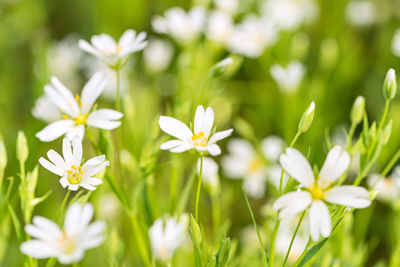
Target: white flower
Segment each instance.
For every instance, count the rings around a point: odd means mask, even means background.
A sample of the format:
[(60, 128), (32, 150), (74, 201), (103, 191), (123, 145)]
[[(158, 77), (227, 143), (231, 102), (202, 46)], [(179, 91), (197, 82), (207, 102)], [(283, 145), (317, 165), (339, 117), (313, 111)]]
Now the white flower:
[(305, 68), (303, 64), (297, 61), (292, 61), (285, 68), (280, 65), (276, 64), (272, 65), (270, 71), (272, 77), (278, 85), (281, 90), (288, 92), (293, 92), (297, 90), (305, 73)]
[(186, 13), (182, 8), (178, 7), (174, 7), (164, 12), (164, 17), (159, 16), (155, 16), (152, 20), (152, 27), (156, 32), (170, 35), (171, 37), (184, 44), (192, 41), (199, 36), (203, 29), (205, 23), (206, 13), (205, 9), (202, 7), (193, 7), (190, 11)]
[(195, 149), (202, 153), (207, 152), (213, 156), (219, 155), (222, 152), (216, 142), (227, 137), (232, 133), (233, 129), (217, 132), (213, 134), (212, 133), (214, 118), (214, 110), (209, 106), (205, 111), (203, 106), (199, 105), (197, 108), (194, 120), (193, 128), (193, 132), (182, 122), (174, 118), (166, 116), (161, 116), (159, 120), (160, 128), (166, 133), (179, 139), (177, 140), (173, 140), (163, 143), (160, 148), (164, 150), (170, 150), (171, 152), (180, 153), (191, 149)]
[(47, 154), (49, 161), (41, 157), (39, 161), (41, 165), (50, 171), (62, 177), (59, 182), (65, 189), (68, 185), (68, 189), (75, 191), (81, 186), (89, 190), (95, 190), (97, 185), (102, 184), (102, 180), (92, 177), (101, 171), (107, 166), (109, 166), (109, 161), (105, 161), (105, 155), (95, 157), (87, 161), (82, 166), (82, 144), (79, 137), (74, 137), (71, 142), (68, 138), (63, 138), (63, 157), (53, 150), (49, 150)]
[[(50, 85), (46, 85), (44, 89), (47, 96), (53, 105), (49, 105), (47, 112), (52, 112), (55, 104), (63, 115), (40, 131), (36, 135), (41, 141), (46, 142), (52, 141), (65, 134), (67, 137), (71, 138), (77, 135), (82, 139), (84, 135), (85, 125), (96, 127), (102, 129), (113, 129), (119, 127), (122, 122), (116, 121), (121, 118), (123, 114), (114, 110), (108, 109), (100, 109), (91, 112), (92, 106), (104, 89), (107, 81), (102, 73), (95, 73), (84, 87), (80, 96), (74, 96), (56, 77), (52, 77)], [(42, 104), (41, 110), (45, 113), (45, 108)]]
[(173, 49), (172, 45), (168, 42), (160, 39), (156, 39), (150, 41), (149, 45), (144, 49), (143, 56), (146, 66), (148, 70), (154, 73), (158, 73), (162, 72), (167, 69), (171, 62), (173, 54)]
[[(285, 256), (287, 252), (299, 219), (300, 218), (294, 217), (293, 218), (284, 220), (281, 221), (278, 230), (276, 240), (277, 241), (276, 246), (276, 250), (280, 255)], [(309, 237), (306, 230), (307, 223), (305, 217), (300, 227), (298, 232), (293, 242), (290, 254), (289, 253), (288, 261), (294, 263), (300, 256), (306, 247)]]
[[(218, 170), (219, 170), (218, 164), (211, 158), (207, 157), (203, 157), (202, 179), (203, 182), (213, 190), (218, 190), (219, 186)], [(199, 159), (197, 163), (197, 172), (199, 175), (200, 171), (201, 159)]]
[(214, 0), (215, 6), (216, 6), (218, 10), (222, 11), (231, 15), (235, 15), (239, 10), (239, 4), (238, 0)]
[(230, 37), (234, 30), (234, 26), (232, 18), (230, 15), (224, 12), (220, 11), (213, 11), (210, 15), (207, 22), (207, 26), (206, 37), (212, 41), (224, 44), (228, 41)]
[(350, 161), (350, 157), (348, 153), (342, 150), (339, 146), (336, 146), (330, 150), (317, 178), (315, 180), (313, 171), (306, 158), (297, 150), (292, 148), (288, 148), (285, 154), (281, 155), (280, 162), (285, 171), (300, 183), (305, 188), (295, 192), (286, 193), (274, 202), (274, 210), (280, 210), (279, 215), (280, 219), (292, 217), (310, 207), (309, 213), (310, 233), (313, 240), (317, 241), (321, 235), (327, 238), (331, 232), (331, 220), (329, 211), (325, 202), (346, 206), (352, 208), (367, 208), (372, 203), (368, 199), (369, 194), (366, 189), (358, 186), (347, 185), (341, 186), (334, 186), (333, 184), (348, 168)]
[(110, 66), (114, 68), (120, 68), (125, 62), (128, 56), (133, 53), (141, 50), (145, 48), (147, 44), (146, 38), (147, 34), (144, 32), (140, 32), (138, 35), (135, 30), (130, 29), (125, 31), (117, 43), (110, 35), (104, 34), (96, 35), (91, 38), (91, 44), (84, 40), (79, 40), (79, 47), (83, 50), (99, 58), (105, 63)]
[(394, 34), (392, 41), (391, 48), (392, 48), (392, 52), (395, 56), (400, 57), (400, 29), (397, 29)]
[(227, 176), (233, 179), (243, 179), (244, 187), (248, 195), (254, 198), (260, 198), (264, 196), (265, 192), (265, 186), (267, 171), (267, 169), (263, 161), (256, 152), (252, 145), (244, 139), (233, 139), (228, 144), (227, 149), (230, 154), (222, 159), (222, 165)]
[(394, 169), (390, 177), (383, 177), (378, 174), (371, 174), (368, 179), (368, 185), (375, 190), (379, 191), (377, 198), (385, 202), (392, 203), (399, 200), (400, 194), (400, 166), (394, 167)]
[(265, 2), (262, 12), (263, 16), (271, 20), (277, 29), (288, 30), (295, 30), (299, 27), (304, 23), (314, 20), (318, 13), (317, 6), (313, 0), (269, 0)]
[(263, 139), (261, 146), (263, 152), (266, 159), (272, 162), (274, 162), (278, 160), (281, 153), (282, 153), (285, 146), (285, 142), (278, 136), (276, 136), (272, 135)]
[(247, 57), (254, 58), (260, 56), (263, 52), (266, 47), (272, 45), (276, 41), (277, 37), (277, 30), (274, 26), (270, 21), (263, 19), (251, 15), (246, 17), (245, 17), (241, 24), (237, 25), (234, 31), (231, 35), (228, 41), (229, 50), (234, 53), (238, 53)]
[(150, 239), (151, 247), (154, 257), (163, 261), (170, 260), (176, 250), (182, 243), (186, 237), (187, 223), (187, 217), (182, 215), (179, 221), (174, 218), (169, 218), (164, 221), (164, 220), (160, 218), (155, 221), (153, 225), (149, 229), (149, 235)]
[(352, 1), (347, 4), (346, 9), (346, 14), (345, 14), (347, 19), (352, 25), (360, 27), (364, 27), (369, 26), (375, 23), (377, 14), (377, 11), (375, 5), (370, 1)]
[(61, 264), (68, 264), (78, 262), (82, 259), (86, 250), (99, 246), (104, 241), (104, 237), (103, 233), (105, 229), (105, 224), (101, 221), (97, 221), (91, 224), (89, 224), (93, 216), (93, 208), (92, 204), (88, 203), (82, 206), (80, 204), (74, 203), (67, 211), (64, 223), (64, 229), (60, 229), (58, 225), (49, 219), (39, 216), (33, 217), (33, 223), (25, 226), (25, 232), (34, 239), (22, 243), (20, 248), (23, 253), (33, 258), (39, 258), (37, 259), (56, 257)]

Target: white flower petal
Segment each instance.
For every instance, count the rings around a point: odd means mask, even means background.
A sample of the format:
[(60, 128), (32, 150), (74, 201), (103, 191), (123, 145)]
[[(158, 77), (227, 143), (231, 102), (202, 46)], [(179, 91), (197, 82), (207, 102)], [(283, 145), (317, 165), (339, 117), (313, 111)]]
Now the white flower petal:
[(193, 145), (182, 142), (183, 143), (169, 150), (174, 153), (179, 153), (184, 152), (193, 148), (195, 147)]
[(86, 84), (82, 90), (80, 102), (81, 101), (82, 104), (81, 109), (81, 113), (88, 113), (94, 103), (103, 91), (107, 83), (107, 78), (104, 74), (100, 72), (96, 72), (90, 79)]
[(62, 177), (63, 178), (59, 179), (59, 181), (63, 188), (66, 188), (69, 184), (68, 180), (66, 179), (68, 178)]
[(81, 141), (84, 137), (85, 127), (84, 125), (75, 125), (73, 128), (66, 133), (66, 137), (70, 139), (71, 141), (74, 137), (78, 136)]
[(71, 146), (71, 142), (69, 138), (64, 138), (63, 140), (63, 144), (62, 151), (65, 162), (68, 169), (74, 164), (74, 163)]
[(43, 167), (52, 172), (60, 176), (63, 176), (65, 170), (59, 167), (58, 167), (52, 163), (42, 157), (39, 160), (39, 162)]
[(105, 155), (102, 155), (95, 157), (85, 162), (83, 166), (82, 165), (82, 169), (89, 169), (104, 162), (105, 160)]
[(74, 124), (73, 120), (59, 120), (51, 123), (35, 135), (43, 142), (49, 142), (54, 140), (63, 135), (67, 132), (74, 128)]
[(298, 150), (291, 148), (287, 148), (286, 153), (280, 156), (280, 162), (285, 171), (294, 178), (301, 184), (307, 187), (312, 185), (314, 181), (314, 175), (311, 167), (307, 160)]
[[(75, 116), (79, 114), (79, 106), (70, 90), (62, 84), (60, 80), (56, 77), (51, 77), (51, 82), (54, 87), (54, 88), (59, 95), (67, 106), (67, 107), (64, 111), (69, 113), (69, 115)], [(72, 110), (69, 112), (67, 111)]]
[(68, 189), (72, 191), (77, 191), (79, 187), (79, 185), (77, 184), (69, 184)]
[(326, 191), (324, 199), (330, 203), (342, 205), (353, 208), (364, 208), (368, 207), (372, 202), (368, 199), (369, 195), (368, 191), (364, 188), (359, 186), (354, 186), (349, 185), (345, 186), (338, 186)]
[(303, 191), (299, 191), (295, 192), (291, 192), (284, 195), (277, 199), (272, 207), (276, 210), (280, 210), (279, 215), (280, 218), (287, 218), (295, 216), (295, 215), (304, 210), (309, 206), (312, 201), (312, 198), (309, 192)]
[(29, 256), (33, 258), (38, 258), (38, 259), (54, 257), (54, 256), (58, 255), (59, 252), (55, 249), (51, 247), (46, 243), (38, 240), (30, 240), (21, 244), (20, 248), (22, 253)]
[(318, 241), (318, 240), (321, 234), (323, 237), (327, 237), (330, 235), (331, 231), (331, 220), (328, 208), (327, 207), (322, 201), (314, 201), (311, 206), (309, 213), (310, 232), (311, 236), (314, 241)]
[(199, 105), (196, 110), (194, 119), (193, 128), (194, 132), (197, 133), (201, 132), (202, 131), (203, 123), (205, 115), (205, 111), (203, 106), (201, 105)]
[(102, 129), (107, 129), (109, 130), (114, 129), (120, 126), (121, 122), (116, 120), (122, 118), (123, 114), (114, 110), (110, 109), (100, 109), (90, 113), (87, 119), (86, 124), (90, 126), (96, 127)]
[(212, 144), (227, 137), (231, 135), (233, 131), (233, 129), (230, 129), (226, 130), (214, 133), (209, 140), (208, 143)]
[(178, 120), (174, 118), (166, 116), (160, 116), (159, 121), (160, 128), (166, 133), (181, 140), (186, 142), (186, 141), (190, 140), (193, 135), (191, 131), (185, 124)]
[(168, 150), (174, 148), (178, 146), (185, 145), (186, 143), (180, 140), (172, 140), (168, 141), (164, 143), (160, 146), (160, 149), (164, 150)]
[(114, 39), (110, 36), (106, 34), (99, 34), (101, 35), (96, 35), (91, 38), (91, 42), (95, 47), (96, 48), (104, 53), (106, 52), (111, 53), (114, 51), (116, 51), (116, 44)]
[(72, 140), (73, 154), (73, 162), (75, 165), (76, 166), (80, 166), (82, 161), (83, 153), (82, 143), (80, 138), (79, 136), (75, 136)]
[(212, 145), (207, 145), (207, 147), (206, 147), (208, 152), (211, 154), (209, 155), (216, 156), (218, 155), (221, 154), (221, 150), (219, 146), (215, 144), (210, 144)]
[(97, 57), (102, 57), (102, 53), (98, 50), (92, 46), (86, 41), (82, 39), (80, 39), (78, 43), (79, 48)]
[(36, 226), (46, 231), (47, 233), (52, 235), (53, 236), (57, 236), (61, 234), (61, 231), (58, 225), (54, 222), (46, 218), (39, 216), (35, 216), (32, 221)]
[(54, 163), (58, 168), (65, 170), (67, 169), (67, 167), (63, 158), (55, 151), (51, 149), (47, 153), (47, 155), (50, 161)]
[(93, 176), (104, 169), (107, 166), (109, 166), (109, 161), (104, 161), (106, 162), (102, 162), (102, 163), (95, 166), (91, 166), (87, 165), (82, 166), (82, 170), (85, 172), (82, 175), (82, 177), (87, 178), (89, 178)]
[(327, 181), (333, 182), (343, 174), (347, 169), (350, 163), (350, 157), (347, 151), (343, 151), (340, 146), (336, 146), (330, 150), (323, 165), (319, 174), (321, 178), (320, 182)]

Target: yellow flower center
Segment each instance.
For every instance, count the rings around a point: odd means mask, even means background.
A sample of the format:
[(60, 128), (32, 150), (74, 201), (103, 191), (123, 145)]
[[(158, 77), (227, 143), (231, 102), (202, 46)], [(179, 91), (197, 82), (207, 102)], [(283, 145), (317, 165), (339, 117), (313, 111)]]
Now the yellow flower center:
[(260, 159), (256, 157), (257, 158), (255, 158), (250, 162), (249, 169), (251, 173), (253, 173), (257, 171), (262, 167), (263, 163)]
[(315, 185), (312, 187), (310, 187), (308, 188), (311, 194), (314, 201), (316, 201), (321, 200), (325, 198), (325, 194), (324, 190)]
[(205, 137), (204, 132), (200, 132), (198, 133), (196, 135), (196, 133), (192, 136), (192, 140), (194, 145), (197, 146), (205, 147), (207, 143), (208, 139), (209, 138)]
[(78, 184), (80, 183), (82, 179), (81, 175), (84, 174), (84, 171), (83, 171), (81, 166), (76, 167), (75, 165), (72, 165), (70, 170), (67, 170), (68, 178), (67, 178), (69, 183), (72, 184)]
[(74, 119), (74, 123), (77, 125), (83, 124), (82, 125), (86, 124), (87, 116), (87, 114), (80, 114)]
[(65, 231), (63, 229), (62, 234), (62, 235), (63, 236), (59, 237), (58, 242), (62, 250), (67, 254), (71, 254), (75, 251), (76, 243), (74, 239), (66, 235)]
[(116, 44), (116, 52), (118, 55), (121, 51), (121, 46), (120, 48), (119, 44)]

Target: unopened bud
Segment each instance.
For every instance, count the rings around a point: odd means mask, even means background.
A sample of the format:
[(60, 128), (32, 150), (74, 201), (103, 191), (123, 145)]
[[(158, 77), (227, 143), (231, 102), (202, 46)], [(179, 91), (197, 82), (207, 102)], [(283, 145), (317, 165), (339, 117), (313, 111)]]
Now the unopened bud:
[(313, 100), (310, 105), (307, 109), (303, 114), (299, 123), (298, 127), (298, 131), (299, 133), (303, 133), (307, 131), (310, 127), (312, 123), (315, 111), (315, 104)]
[(365, 108), (365, 101), (364, 97), (360, 96), (358, 96), (355, 101), (352, 107), (350, 118), (351, 118), (352, 123), (356, 124), (360, 123), (363, 117), (364, 112)]
[(386, 100), (391, 100), (395, 97), (397, 89), (396, 75), (394, 70), (393, 69), (389, 69), (386, 75), (383, 88), (383, 93)]
[(192, 236), (196, 244), (200, 244), (202, 240), (202, 235), (201, 230), (198, 224), (192, 215), (190, 217), (190, 224), (189, 229)]
[(28, 149), (27, 140), (22, 130), (18, 132), (17, 143), (17, 157), (20, 162), (23, 163), (25, 162), (28, 156), (29, 151)]
[(233, 59), (231, 57), (227, 57), (216, 64), (212, 67), (211, 72), (211, 73), (213, 77), (217, 77), (223, 75), (228, 67), (229, 66), (233, 63)]

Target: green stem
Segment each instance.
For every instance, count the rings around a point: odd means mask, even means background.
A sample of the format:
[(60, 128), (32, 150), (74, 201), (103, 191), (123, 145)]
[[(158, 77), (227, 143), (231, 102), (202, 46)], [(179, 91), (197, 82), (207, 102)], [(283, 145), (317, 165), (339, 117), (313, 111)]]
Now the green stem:
[(243, 195), (245, 199), (246, 203), (250, 213), (251, 218), (257, 234), (259, 241), (260, 246), (261, 248), (261, 252), (264, 264), (267, 266), (268, 264), (268, 262), (264, 247), (263, 243), (256, 221), (253, 213), (244, 188), (242, 188)]
[(395, 155), (394, 155), (390, 161), (386, 166), (382, 172), (381, 171), (381, 176), (384, 177), (386, 176), (393, 167), (397, 161), (400, 157), (400, 149), (398, 149), (398, 150)]
[(141, 254), (142, 259), (144, 262), (146, 266), (151, 266), (150, 258), (149, 257), (144, 239), (138, 222), (137, 217), (136, 215), (131, 215), (131, 220), (134, 231), (136, 233), (136, 237), (140, 254)]
[(350, 129), (349, 128), (349, 133), (347, 139), (347, 150), (350, 150), (352, 143), (352, 141), (354, 134), (357, 124), (353, 123), (352, 122)]
[(171, 177), (170, 184), (170, 188), (169, 213), (173, 215), (176, 207), (176, 203), (177, 185), (177, 168), (176, 159), (174, 158), (173, 157), (172, 162)]
[(381, 119), (380, 123), (378, 127), (377, 134), (378, 137), (383, 127), (384, 122), (385, 124), (386, 119), (390, 104), (390, 100), (386, 100), (384, 110), (384, 112)]
[(115, 69), (116, 79), (116, 90), (115, 107), (118, 112), (121, 112), (121, 105), (120, 88), (120, 71), (119, 69)]
[(199, 202), (201, 187), (202, 179), (203, 161), (203, 155), (201, 155), (200, 160), (200, 169), (198, 182), (197, 189), (196, 197), (195, 208), (195, 219), (198, 223), (198, 210)]
[(293, 244), (298, 231), (303, 219), (305, 215), (306, 211), (302, 211), (304, 212), (302, 213), (296, 228), (291, 240), (288, 250), (285, 256), (284, 262), (282, 266), (284, 267), (287, 261), (290, 254), (291, 249)]
[[(270, 251), (270, 259), (269, 264), (270, 262), (270, 267), (273, 267), (274, 261), (275, 242), (277, 233), (280, 223), (279, 217), (279, 213), (277, 213), (276, 223), (275, 224), (274, 229), (271, 246)], [(279, 195), (281, 196), (283, 192), (283, 179), (284, 169), (282, 168), (280, 180), (279, 189)], [(293, 139), (292, 140), (289, 147), (293, 147), (298, 139), (302, 132), (297, 132)]]
[(65, 205), (70, 194), (71, 190), (68, 190), (65, 196), (61, 205), (61, 207), (58, 214), (56, 218), (56, 220), (57, 222), (63, 212)]

